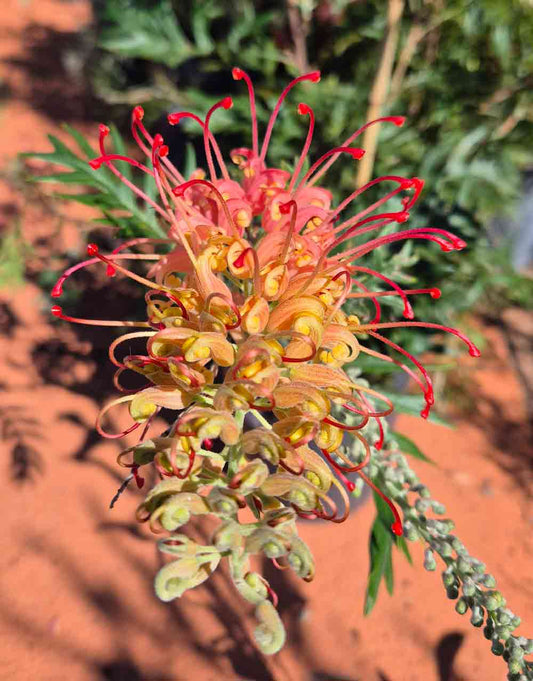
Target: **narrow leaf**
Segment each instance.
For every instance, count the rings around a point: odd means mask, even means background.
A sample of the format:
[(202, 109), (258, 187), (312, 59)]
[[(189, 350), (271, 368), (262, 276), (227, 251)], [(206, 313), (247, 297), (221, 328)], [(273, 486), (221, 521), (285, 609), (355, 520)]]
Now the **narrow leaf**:
[(370, 614), (376, 602), (380, 584), (385, 572), (390, 557), (393, 539), (390, 532), (385, 526), (378, 515), (375, 520), (371, 531), (369, 548), (370, 556), (370, 567), (364, 606), (364, 615)]

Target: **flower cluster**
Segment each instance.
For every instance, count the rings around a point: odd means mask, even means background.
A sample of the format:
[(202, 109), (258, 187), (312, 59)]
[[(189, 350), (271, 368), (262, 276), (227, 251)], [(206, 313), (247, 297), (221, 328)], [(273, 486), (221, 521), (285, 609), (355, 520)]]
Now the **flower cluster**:
[[(396, 364), (422, 388), (426, 418), (433, 403), (432, 381), (421, 363), (381, 332), (390, 328), (416, 326), (447, 331), (463, 339), (473, 357), (480, 353), (458, 330), (415, 321), (410, 296), (426, 294), (438, 299), (439, 289), (403, 289), (386, 275), (359, 264), (371, 250), (408, 238), (434, 241), (444, 252), (464, 248), (464, 241), (444, 230), (433, 228), (379, 231), (386, 226), (405, 223), (424, 185), (420, 179), (388, 175), (371, 181), (334, 207), (331, 192), (317, 184), (340, 155), (359, 160), (365, 152), (351, 144), (368, 126), (381, 122), (401, 126), (405, 119), (393, 115), (368, 123), (304, 170), (315, 126), (313, 110), (301, 102), (296, 111), (308, 120), (308, 131), (294, 172), (268, 167), (266, 157), (274, 125), (286, 95), (301, 81), (318, 82), (318, 71), (298, 77), (284, 89), (271, 116), (260, 148), (254, 90), (248, 74), (236, 67), (232, 75), (248, 87), (252, 124), (252, 147), (233, 150), (230, 158), (237, 167), (230, 173), (209, 124), (216, 110), (233, 106), (229, 96), (211, 107), (204, 120), (187, 111), (168, 115), (170, 125), (189, 117), (202, 127), (209, 175), (199, 169), (186, 179), (170, 161), (162, 135), (151, 136), (143, 123), (143, 110), (136, 106), (132, 116), (132, 135), (148, 160), (144, 163), (106, 150), (107, 126), (100, 126), (100, 155), (90, 163), (95, 170), (105, 165), (142, 200), (148, 203), (167, 226), (168, 239), (132, 238), (105, 256), (94, 243), (88, 246), (89, 259), (65, 271), (51, 294), (60, 296), (65, 279), (81, 268), (99, 262), (106, 263), (109, 277), (121, 272), (145, 289), (147, 315), (144, 321), (87, 320), (66, 316), (58, 305), (51, 308), (54, 315), (72, 322), (142, 328), (118, 337), (110, 346), (109, 356), (117, 368), (114, 384), (124, 394), (102, 410), (96, 427), (104, 437), (116, 438), (141, 428), (140, 442), (121, 453), (118, 463), (130, 468), (140, 488), (144, 483), (140, 470), (152, 466), (161, 480), (149, 491), (137, 514), (155, 532), (168, 532), (158, 546), (173, 559), (160, 570), (154, 583), (158, 596), (167, 602), (206, 580), (225, 556), (236, 588), (257, 609), (256, 641), (265, 654), (278, 651), (286, 636), (275, 607), (277, 598), (266, 580), (250, 565), (250, 556), (260, 555), (310, 581), (315, 570), (311, 553), (296, 531), (297, 517), (342, 522), (347, 516), (355, 478), (371, 486), (389, 505), (394, 516), (392, 532), (402, 535), (402, 522), (395, 506), (366, 473), (373, 450), (383, 446), (383, 419), (394, 409), (391, 401), (344, 371), (362, 353)], [(178, 531), (194, 516), (211, 515), (220, 521), (209, 545), (201, 545)], [(102, 419), (111, 407), (128, 402), (133, 424), (122, 433), (112, 434), (103, 430)], [(116, 162), (130, 163), (154, 180), (161, 201), (156, 202), (121, 173)], [(405, 322), (381, 322), (382, 296), (397, 296), (403, 301)], [(171, 427), (163, 435), (148, 438), (149, 426), (161, 408), (177, 412)], [(353, 214), (354, 201), (371, 187), (390, 186), (381, 198)], [(122, 387), (121, 378), (126, 370), (143, 375), (147, 386), (134, 392)], [(351, 307), (369, 300), (375, 313), (367, 321), (345, 310), (350, 299)], [(146, 352), (120, 357), (119, 346), (141, 338)], [(153, 261), (145, 277), (125, 267), (127, 261)], [(132, 247), (148, 244), (165, 253), (131, 253)], [(381, 344), (394, 350), (394, 358), (375, 349)]]

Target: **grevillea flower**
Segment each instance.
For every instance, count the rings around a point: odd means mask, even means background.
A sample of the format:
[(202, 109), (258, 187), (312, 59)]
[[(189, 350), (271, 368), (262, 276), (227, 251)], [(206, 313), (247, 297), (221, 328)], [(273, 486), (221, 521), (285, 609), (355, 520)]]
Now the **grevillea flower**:
[[(290, 567), (305, 580), (312, 580), (315, 569), (311, 553), (297, 533), (297, 517), (342, 522), (348, 515), (349, 497), (359, 476), (387, 502), (394, 517), (392, 533), (402, 535), (400, 512), (364, 472), (374, 449), (383, 446), (383, 419), (393, 411), (391, 401), (345, 371), (362, 353), (394, 363), (420, 386), (426, 403), (421, 415), (426, 418), (434, 401), (431, 380), (420, 361), (385, 335), (394, 327), (420, 327), (449, 332), (462, 339), (474, 357), (479, 351), (459, 330), (413, 320), (413, 295), (441, 296), (438, 289), (403, 289), (384, 274), (365, 267), (365, 256), (381, 246), (408, 239), (432, 241), (444, 251), (461, 250), (466, 243), (452, 234), (439, 228), (406, 229), (404, 225), (422, 190), (422, 180), (391, 175), (372, 180), (335, 206), (331, 192), (317, 184), (341, 155), (357, 162), (365, 152), (352, 144), (368, 126), (380, 122), (402, 127), (404, 118), (392, 115), (366, 124), (304, 170), (315, 126), (313, 110), (301, 102), (296, 111), (308, 121), (308, 131), (293, 173), (267, 166), (268, 147), (281, 105), (291, 90), (301, 82), (319, 82), (318, 71), (298, 77), (284, 89), (273, 111), (260, 147), (253, 85), (245, 72), (235, 67), (232, 77), (244, 81), (248, 89), (252, 124), (252, 147), (233, 150), (231, 174), (209, 126), (217, 110), (233, 106), (229, 96), (211, 107), (204, 120), (188, 112), (168, 115), (171, 126), (191, 117), (202, 127), (208, 171), (197, 170), (186, 179), (170, 161), (162, 135), (151, 136), (143, 124), (143, 110), (136, 106), (132, 116), (132, 135), (146, 158), (144, 163), (107, 150), (108, 127), (100, 126), (100, 155), (90, 162), (95, 171), (104, 165), (154, 210), (168, 230), (168, 239), (132, 238), (105, 255), (92, 243), (88, 248), (89, 259), (65, 271), (51, 294), (61, 296), (64, 281), (78, 269), (103, 262), (110, 277), (120, 273), (138, 282), (146, 296), (146, 319), (137, 321), (88, 320), (67, 316), (58, 305), (51, 309), (56, 316), (76, 323), (135, 328), (111, 342), (109, 357), (117, 367), (115, 385), (124, 394), (103, 408), (96, 427), (103, 437), (118, 438), (138, 429), (142, 432), (139, 443), (119, 454), (119, 464), (130, 469), (139, 487), (145, 484), (141, 471), (151, 465), (161, 480), (149, 491), (137, 514), (155, 532), (167, 532), (158, 546), (173, 559), (158, 572), (154, 588), (161, 599), (168, 601), (207, 580), (224, 556), (229, 562), (231, 576), (239, 593), (256, 606), (258, 646), (267, 654), (278, 651), (286, 635), (275, 607), (277, 598), (265, 578), (250, 569), (250, 555), (261, 554), (280, 568)], [(221, 519), (210, 545), (200, 545), (177, 531), (193, 517), (208, 514)], [(158, 203), (122, 175), (117, 163), (133, 165), (154, 180), (159, 196)], [(110, 409), (127, 403), (133, 424), (122, 433), (106, 433), (101, 420)], [(405, 321), (382, 321), (379, 299), (384, 296), (398, 296), (403, 303)], [(152, 420), (161, 408), (175, 412), (172, 427), (162, 435), (147, 437)], [(352, 214), (358, 198), (372, 187), (384, 187), (382, 197)], [(121, 387), (124, 371), (143, 375), (146, 387), (132, 391)], [(151, 261), (145, 277), (128, 268), (127, 261)], [(140, 355), (120, 353), (135, 339), (146, 348)], [(365, 321), (365, 307), (356, 308), (364, 300), (372, 302), (373, 316)], [(131, 252), (140, 245), (152, 245), (153, 254)], [(335, 487), (344, 504), (344, 509), (329, 495)], [(378, 342), (369, 347), (364, 342), (370, 337)], [(375, 349), (380, 343), (392, 356)]]

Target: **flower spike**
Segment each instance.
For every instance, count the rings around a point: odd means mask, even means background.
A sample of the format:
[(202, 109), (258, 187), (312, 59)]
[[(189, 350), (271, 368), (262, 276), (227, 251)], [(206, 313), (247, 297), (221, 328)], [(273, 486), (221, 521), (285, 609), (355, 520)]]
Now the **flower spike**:
[[(103, 262), (108, 278), (120, 273), (139, 285), (147, 311), (140, 321), (86, 319), (68, 316), (58, 304), (51, 308), (53, 316), (73, 323), (126, 328), (110, 344), (108, 352), (119, 397), (102, 408), (95, 427), (104, 438), (119, 439), (138, 430), (141, 437), (119, 455), (118, 463), (130, 473), (111, 502), (115, 503), (131, 479), (145, 494), (136, 517), (161, 537), (158, 546), (167, 559), (155, 577), (156, 594), (166, 602), (205, 582), (224, 559), (237, 592), (254, 607), (259, 625), (254, 636), (261, 651), (272, 655), (284, 644), (285, 632), (277, 611), (278, 597), (266, 579), (252, 569), (252, 562), (270, 561), (280, 569), (292, 569), (302, 580), (311, 581), (316, 571), (311, 551), (298, 534), (299, 518), (341, 523), (349, 516), (350, 497), (365, 482), (389, 506), (395, 518), (390, 530), (399, 537), (404, 532), (400, 512), (388, 495), (387, 467), (395, 465), (387, 422), (395, 404), (358, 377), (359, 354), (397, 366), (422, 392), (425, 404), (420, 415), (426, 419), (435, 400), (430, 374), (416, 357), (386, 335), (387, 329), (420, 328), (456, 335), (476, 358), (480, 351), (461, 331), (438, 324), (414, 321), (413, 295), (440, 297), (440, 288), (401, 287), (390, 272), (373, 270), (365, 257), (375, 249), (409, 239), (433, 241), (445, 252), (464, 249), (466, 242), (448, 231), (432, 227), (407, 228), (406, 224), (423, 188), (422, 179), (390, 175), (374, 178), (339, 202), (319, 181), (340, 156), (358, 161), (365, 151), (350, 144), (370, 126), (384, 121), (400, 127), (404, 117), (388, 116), (369, 122), (302, 171), (311, 148), (315, 124), (314, 111), (300, 102), (297, 113), (308, 118), (308, 127), (293, 173), (266, 165), (267, 152), (280, 108), (293, 87), (304, 81), (317, 82), (321, 75), (315, 71), (298, 77), (285, 87), (272, 112), (259, 146), (255, 93), (249, 74), (235, 66), (232, 78), (246, 81), (251, 117), (251, 148), (237, 148), (230, 154), (237, 167), (230, 178), (220, 147), (209, 125), (215, 111), (233, 106), (229, 96), (214, 104), (203, 119), (189, 111), (168, 114), (170, 126), (189, 118), (202, 128), (208, 174), (200, 167), (185, 179), (169, 160), (169, 150), (161, 134), (151, 135), (144, 125), (142, 107), (134, 107), (131, 120), (132, 136), (148, 161), (143, 162), (106, 150), (109, 127), (99, 127), (99, 156), (89, 162), (95, 171), (104, 166), (169, 227), (162, 239), (136, 237), (122, 242), (104, 256), (96, 244), (87, 245), (88, 259), (67, 268), (52, 289), (52, 298), (61, 296), (66, 279), (86, 267)], [(181, 531), (194, 516), (209, 515), (217, 527), (204, 545), (198, 543)], [(104, 418), (114, 406), (128, 409), (132, 424), (119, 433), (103, 429)], [(154, 184), (155, 193), (140, 189), (120, 171), (120, 163), (128, 163)], [(404, 321), (387, 320), (380, 302), (392, 296), (403, 303)], [(162, 409), (171, 424), (161, 435), (151, 435)], [(130, 388), (124, 379), (128, 371), (138, 376), (141, 387)], [(375, 192), (370, 202), (356, 203), (365, 191)], [(147, 268), (147, 272), (131, 272), (129, 260)], [(379, 449), (385, 450), (377, 474), (374, 460)], [(151, 253), (123, 251), (149, 248)]]

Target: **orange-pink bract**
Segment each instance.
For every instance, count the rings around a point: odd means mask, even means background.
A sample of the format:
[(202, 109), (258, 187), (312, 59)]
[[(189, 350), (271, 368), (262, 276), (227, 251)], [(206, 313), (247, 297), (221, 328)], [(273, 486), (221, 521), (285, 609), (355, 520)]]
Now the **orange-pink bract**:
[[(145, 484), (139, 469), (152, 465), (159, 479), (137, 511), (140, 521), (148, 521), (153, 531), (171, 533), (159, 542), (161, 550), (175, 557), (156, 576), (156, 592), (167, 601), (206, 580), (224, 556), (229, 559), (232, 580), (243, 597), (257, 606), (257, 642), (265, 653), (278, 651), (286, 636), (274, 606), (278, 599), (264, 578), (251, 570), (249, 556), (259, 553), (308, 580), (315, 574), (312, 556), (295, 529), (297, 516), (341, 522), (347, 517), (354, 476), (359, 476), (387, 502), (394, 516), (392, 532), (402, 535), (400, 512), (364, 472), (374, 449), (383, 447), (384, 419), (394, 409), (391, 401), (344, 371), (362, 352), (395, 363), (421, 387), (426, 403), (421, 415), (427, 417), (434, 400), (430, 375), (416, 358), (381, 333), (395, 327), (424, 327), (452, 333), (465, 342), (472, 356), (480, 354), (473, 344), (457, 329), (413, 321), (412, 295), (440, 296), (439, 289), (403, 289), (384, 274), (364, 266), (364, 256), (380, 246), (411, 238), (434, 242), (445, 251), (460, 250), (466, 243), (448, 231), (432, 228), (404, 229), (379, 235), (385, 225), (404, 225), (423, 188), (422, 180), (390, 175), (372, 180), (334, 207), (332, 193), (316, 184), (340, 155), (358, 161), (365, 151), (351, 145), (367, 126), (382, 122), (402, 126), (405, 119), (391, 115), (366, 124), (303, 171), (313, 137), (315, 118), (312, 108), (300, 102), (296, 110), (309, 121), (308, 131), (293, 173), (267, 165), (267, 151), (283, 99), (301, 82), (319, 82), (319, 72), (299, 76), (284, 89), (271, 116), (260, 148), (253, 85), (245, 71), (235, 67), (233, 77), (247, 84), (252, 122), (252, 147), (235, 149), (230, 156), (237, 168), (230, 173), (209, 124), (216, 110), (233, 106), (229, 96), (212, 106), (203, 120), (187, 111), (168, 115), (171, 126), (188, 117), (202, 127), (209, 175), (199, 169), (186, 179), (170, 161), (162, 135), (151, 136), (143, 123), (143, 109), (133, 109), (132, 135), (146, 158), (145, 163), (106, 150), (107, 126), (100, 125), (100, 155), (90, 162), (95, 171), (104, 165), (155, 211), (168, 230), (168, 239), (131, 238), (105, 256), (93, 243), (87, 248), (90, 259), (65, 271), (51, 293), (59, 297), (65, 280), (80, 268), (103, 261), (110, 277), (119, 272), (138, 282), (144, 289), (147, 312), (145, 321), (86, 320), (65, 315), (59, 305), (51, 308), (54, 315), (78, 323), (141, 328), (112, 341), (109, 358), (117, 366), (115, 385), (124, 394), (104, 408), (96, 426), (104, 437), (116, 438), (141, 428), (140, 443), (122, 452), (118, 463), (131, 469), (139, 487)], [(222, 520), (209, 546), (202, 546), (176, 531), (194, 515), (213, 514)], [(103, 431), (102, 418), (112, 406), (128, 403), (133, 425), (117, 435)], [(123, 175), (116, 165), (126, 162), (153, 178), (160, 199), (157, 203)], [(388, 294), (402, 299), (406, 321), (381, 321), (380, 298)], [(162, 436), (148, 438), (150, 423), (161, 408), (176, 412), (171, 428)], [(390, 185), (382, 197), (345, 219), (341, 217), (367, 189)], [(374, 316), (366, 322), (345, 309), (365, 298), (373, 303)], [(147, 380), (144, 388), (128, 392), (120, 381), (125, 371), (137, 372)], [(121, 345), (136, 338), (146, 343), (145, 353), (119, 357)], [(126, 261), (153, 261), (144, 277), (128, 269)], [(368, 335), (394, 351), (392, 358), (363, 343)], [(130, 252), (138, 245), (152, 244), (154, 254)], [(344, 510), (328, 494), (334, 487), (344, 502)], [(256, 519), (245, 523), (241, 510), (248, 506)], [(372, 291), (369, 280), (389, 288)], [(387, 207), (401, 199), (400, 210)]]

